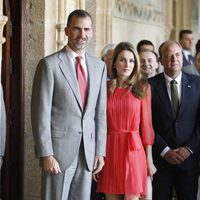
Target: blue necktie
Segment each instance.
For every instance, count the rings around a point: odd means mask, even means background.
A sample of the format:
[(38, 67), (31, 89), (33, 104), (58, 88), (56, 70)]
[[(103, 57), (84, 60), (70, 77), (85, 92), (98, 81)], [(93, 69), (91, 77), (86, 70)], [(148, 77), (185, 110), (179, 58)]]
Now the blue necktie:
[(188, 55), (188, 59), (190, 64), (194, 64), (193, 60), (193, 56), (192, 55)]

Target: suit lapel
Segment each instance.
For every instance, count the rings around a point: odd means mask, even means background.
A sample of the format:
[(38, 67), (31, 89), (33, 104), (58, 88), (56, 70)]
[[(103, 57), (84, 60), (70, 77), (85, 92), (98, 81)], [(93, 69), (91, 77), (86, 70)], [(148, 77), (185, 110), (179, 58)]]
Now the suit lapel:
[(64, 47), (60, 52), (60, 54), (58, 56), (60, 60), (59, 66), (62, 72), (62, 73), (66, 79), (66, 80), (71, 88), (78, 103), (81, 110), (82, 110), (82, 103), (79, 88), (75, 72), (73, 69), (74, 67), (70, 60), (69, 55)]
[(171, 102), (169, 98), (167, 90), (165, 81), (164, 74), (162, 74), (160, 78), (160, 81), (158, 82), (157, 89), (157, 93), (159, 97), (160, 98), (162, 103), (163, 103), (163, 107), (166, 111), (169, 116), (171, 116), (175, 117), (174, 113), (171, 106)]
[(181, 96), (181, 100), (180, 107), (178, 115), (180, 116), (182, 113), (184, 109), (187, 105), (187, 100), (191, 95), (190, 96), (190, 92), (192, 88), (191, 80), (190, 82), (184, 73), (182, 75), (182, 81), (181, 85), (182, 83)]
[(95, 89), (94, 87), (95, 83), (94, 85), (95, 81), (95, 67), (93, 67), (94, 64), (92, 63), (87, 54), (86, 52), (86, 62), (88, 73), (88, 93), (86, 105), (85, 110), (86, 112), (89, 104), (90, 105), (93, 98), (92, 97), (93, 92), (91, 91)]

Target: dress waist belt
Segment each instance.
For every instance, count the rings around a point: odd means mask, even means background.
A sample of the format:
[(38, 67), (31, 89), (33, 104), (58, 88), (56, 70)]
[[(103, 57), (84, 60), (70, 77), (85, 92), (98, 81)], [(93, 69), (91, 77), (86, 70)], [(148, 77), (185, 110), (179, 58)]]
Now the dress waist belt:
[(127, 134), (128, 136), (128, 149), (129, 151), (134, 150), (138, 150), (142, 148), (143, 146), (141, 140), (140, 135), (138, 130), (133, 131), (125, 130), (121, 129), (123, 130), (116, 130), (108, 131), (108, 134), (115, 135)]

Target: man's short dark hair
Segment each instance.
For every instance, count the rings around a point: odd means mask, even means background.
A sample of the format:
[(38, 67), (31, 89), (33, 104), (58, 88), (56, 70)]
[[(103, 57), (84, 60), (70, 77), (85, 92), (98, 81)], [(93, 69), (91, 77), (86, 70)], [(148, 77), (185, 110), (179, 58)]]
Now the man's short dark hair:
[(155, 51), (147, 49), (144, 49), (140, 51), (139, 54), (139, 55), (144, 52), (150, 52), (155, 55), (156, 61), (159, 62), (159, 57), (157, 53)]
[(194, 33), (190, 30), (186, 29), (185, 30), (181, 30), (179, 33), (179, 40), (181, 40), (183, 38), (184, 34), (190, 34)]
[(137, 47), (137, 52), (139, 53), (141, 50), (141, 46), (146, 45), (150, 45), (154, 47), (153, 43), (149, 40), (142, 40), (138, 42)]
[(69, 27), (71, 23), (73, 17), (75, 16), (79, 18), (84, 17), (89, 17), (91, 20), (92, 22), (92, 18), (91, 15), (86, 11), (81, 9), (77, 9), (73, 11), (69, 14), (67, 21), (67, 27)]

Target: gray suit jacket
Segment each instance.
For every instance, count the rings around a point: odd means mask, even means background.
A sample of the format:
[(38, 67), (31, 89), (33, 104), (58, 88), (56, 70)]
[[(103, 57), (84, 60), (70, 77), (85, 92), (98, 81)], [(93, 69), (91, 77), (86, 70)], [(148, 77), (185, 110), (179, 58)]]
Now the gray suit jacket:
[(200, 75), (197, 70), (195, 65), (191, 65), (193, 64), (185, 66), (182, 67), (182, 71), (190, 74), (196, 75)]
[(42, 157), (52, 155), (57, 159), (62, 170), (66, 169), (70, 166), (78, 152), (81, 141), (82, 139), (83, 141), (86, 160), (89, 170), (93, 170), (94, 157), (97, 155), (105, 156), (106, 146), (106, 133), (107, 129), (106, 122), (106, 65), (100, 60), (91, 56), (86, 53), (86, 62), (88, 69), (88, 94), (86, 107), (83, 113), (80, 94), (75, 72), (69, 58), (69, 54), (64, 47), (62, 50), (43, 59), (39, 63), (35, 75), (33, 84), (31, 112), (33, 134), (36, 146), (36, 153), (38, 157)]
[(1, 105), (0, 112), (1, 110), (0, 119), (0, 146), (1, 144), (0, 149), (0, 156), (4, 156), (5, 149), (6, 135), (6, 117), (5, 106), (3, 96), (3, 91), (1, 83), (0, 85), (0, 101), (1, 99), (0, 107)]

